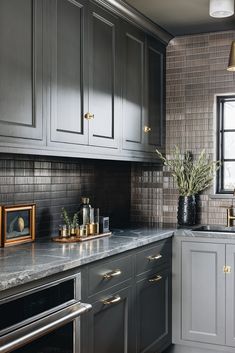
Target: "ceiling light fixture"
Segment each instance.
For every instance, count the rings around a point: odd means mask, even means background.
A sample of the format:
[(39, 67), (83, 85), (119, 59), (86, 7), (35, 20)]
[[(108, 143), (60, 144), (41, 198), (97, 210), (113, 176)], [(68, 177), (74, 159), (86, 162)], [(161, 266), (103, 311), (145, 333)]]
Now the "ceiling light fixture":
[(210, 7), (209, 12), (211, 17), (220, 18), (228, 17), (233, 15), (234, 13), (234, 0), (210, 0)]
[(230, 55), (229, 57), (229, 61), (227, 69), (229, 71), (235, 71), (235, 41), (233, 41), (231, 45)]

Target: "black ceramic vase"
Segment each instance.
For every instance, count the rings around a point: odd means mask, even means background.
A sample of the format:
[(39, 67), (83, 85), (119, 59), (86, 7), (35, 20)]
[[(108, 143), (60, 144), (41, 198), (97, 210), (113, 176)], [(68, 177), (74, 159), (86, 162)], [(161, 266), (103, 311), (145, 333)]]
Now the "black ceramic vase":
[(178, 224), (182, 226), (192, 226), (196, 224), (196, 200), (195, 196), (179, 196), (178, 209)]

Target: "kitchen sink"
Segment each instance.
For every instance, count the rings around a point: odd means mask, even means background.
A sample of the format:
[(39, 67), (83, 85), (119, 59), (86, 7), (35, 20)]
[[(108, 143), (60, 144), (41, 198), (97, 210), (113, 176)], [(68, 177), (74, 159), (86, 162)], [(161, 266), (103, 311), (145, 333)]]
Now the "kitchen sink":
[(222, 226), (216, 225), (204, 225), (193, 229), (193, 231), (202, 232), (213, 232), (230, 233), (235, 233), (235, 226), (231, 227)]

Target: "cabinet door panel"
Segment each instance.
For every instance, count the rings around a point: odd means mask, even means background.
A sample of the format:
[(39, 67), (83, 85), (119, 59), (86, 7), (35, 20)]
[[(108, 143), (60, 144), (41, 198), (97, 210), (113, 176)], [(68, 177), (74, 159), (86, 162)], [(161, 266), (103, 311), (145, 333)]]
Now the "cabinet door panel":
[(118, 19), (95, 5), (91, 4), (91, 9), (89, 29), (89, 34), (90, 50), (89, 54), (90, 62), (89, 89), (89, 109), (94, 115), (94, 119), (89, 121), (89, 144), (99, 146), (116, 148), (118, 143), (119, 125), (118, 121), (120, 113), (119, 73), (117, 56), (118, 54)]
[(52, 33), (51, 42), (52, 47), (51, 60), (52, 79), (51, 94), (51, 141), (84, 144), (88, 143), (88, 124), (84, 117), (84, 103), (85, 99), (84, 84), (85, 75), (84, 56), (86, 36), (85, 37), (86, 28), (85, 17), (86, 9), (83, 1), (57, 0), (53, 0), (51, 3), (50, 32)]
[[(115, 292), (109, 292), (113, 294), (104, 294), (92, 305), (93, 307), (88, 325), (90, 333), (90, 337), (88, 345), (89, 347), (89, 353), (130, 353), (134, 353), (134, 349), (130, 345), (131, 324), (133, 326), (133, 319), (131, 319), (131, 310), (132, 292), (130, 286)], [(114, 296), (120, 296), (121, 300), (116, 303), (108, 305), (103, 305), (103, 300), (112, 298)]]
[[(138, 348), (136, 352), (140, 353), (145, 352), (154, 353), (162, 347), (171, 343), (171, 276), (169, 271), (163, 271), (151, 276), (145, 277), (137, 283), (137, 323), (138, 327), (137, 332), (137, 344)], [(149, 282), (157, 276), (163, 277), (158, 282)]]
[(227, 245), (226, 248), (226, 264), (227, 266), (231, 266), (231, 273), (226, 274), (226, 344), (230, 346), (235, 346), (235, 245)]
[(3, 137), (42, 140), (43, 135), (42, 126), (42, 1), (38, 0), (24, 0), (20, 1), (16, 0), (1, 0), (0, 5), (0, 42), (1, 46), (0, 61), (0, 135)]
[(182, 245), (182, 338), (186, 340), (190, 340), (208, 343), (221, 344), (225, 344), (225, 275), (223, 271), (223, 267), (225, 263), (225, 246), (222, 244), (217, 244), (197, 243), (183, 242)]
[(164, 122), (165, 110), (164, 105), (165, 93), (164, 95), (165, 88), (164, 81), (165, 59), (165, 47), (155, 40), (151, 38), (148, 38), (147, 47), (147, 82), (148, 106), (146, 119), (145, 126), (152, 128), (145, 136), (146, 150), (154, 152), (156, 147), (160, 148), (163, 147), (164, 141)]
[(144, 109), (144, 82), (145, 60), (144, 56), (145, 44), (145, 36), (143, 32), (139, 31), (130, 25), (123, 25), (123, 99), (123, 148), (133, 150), (144, 150), (143, 139)]

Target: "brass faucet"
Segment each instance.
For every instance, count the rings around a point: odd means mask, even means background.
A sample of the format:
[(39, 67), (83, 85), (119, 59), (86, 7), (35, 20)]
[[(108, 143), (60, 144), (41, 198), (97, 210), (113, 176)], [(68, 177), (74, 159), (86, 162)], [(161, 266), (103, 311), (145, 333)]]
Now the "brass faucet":
[[(233, 221), (235, 220), (235, 216), (233, 214), (233, 208), (234, 210), (233, 202), (233, 198), (232, 200), (232, 204), (231, 206), (226, 208), (227, 212), (227, 227), (232, 227), (233, 225)], [(233, 192), (233, 197), (235, 197), (235, 188)]]
[(233, 216), (233, 206), (229, 206), (231, 207), (227, 208), (227, 227), (232, 227), (233, 223), (232, 225), (233, 222), (231, 221), (235, 220), (235, 216)]

